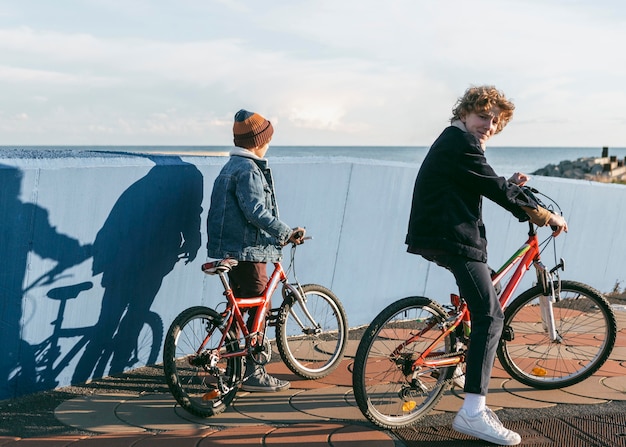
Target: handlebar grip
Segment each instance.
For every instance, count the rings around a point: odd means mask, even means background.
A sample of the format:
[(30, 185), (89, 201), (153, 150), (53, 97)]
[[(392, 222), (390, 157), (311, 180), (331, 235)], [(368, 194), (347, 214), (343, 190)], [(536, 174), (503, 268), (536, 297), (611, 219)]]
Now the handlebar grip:
[(301, 239), (304, 235), (304, 231), (302, 230), (297, 230), (299, 231), (294, 231), (294, 232), (291, 237), (297, 239)]

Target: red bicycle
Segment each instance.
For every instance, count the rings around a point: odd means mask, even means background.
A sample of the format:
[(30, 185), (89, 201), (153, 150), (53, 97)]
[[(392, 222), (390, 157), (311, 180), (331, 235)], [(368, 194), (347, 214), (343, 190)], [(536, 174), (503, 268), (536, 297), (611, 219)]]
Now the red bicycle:
[[(615, 316), (607, 300), (595, 289), (579, 282), (561, 280), (559, 272), (565, 268), (562, 259), (549, 271), (541, 261), (541, 252), (552, 242), (556, 260), (556, 246), (552, 235), (539, 244), (536, 226), (529, 222), (528, 239), (491, 278), (495, 286), (504, 283), (498, 298), (505, 314), (505, 325), (497, 353), (501, 366), (517, 381), (539, 389), (553, 389), (571, 386), (589, 377), (601, 367), (608, 358), (614, 346), (617, 332)], [(450, 305), (442, 305), (428, 298), (415, 296), (402, 299), (391, 304), (376, 316), (363, 335), (355, 357), (353, 376), (353, 387), (355, 398), (362, 413), (374, 424), (389, 429), (413, 425), (433, 408), (452, 383), (459, 368), (463, 364), (471, 330), (469, 310), (463, 298), (452, 293)], [(532, 265), (536, 270), (537, 284), (509, 302), (522, 278)], [(560, 209), (555, 201), (533, 189), (529, 191), (541, 195), (553, 204), (547, 209)]]
[[(322, 378), (332, 372), (342, 360), (348, 337), (348, 324), (344, 308), (338, 298), (327, 288), (314, 284), (300, 285), (295, 277), (295, 261), (296, 244), (292, 244), (290, 263), (286, 272), (280, 263), (276, 263), (263, 295), (255, 298), (236, 298), (230, 286), (227, 274), (238, 262), (233, 259), (224, 259), (204, 264), (201, 269), (208, 275), (218, 275), (224, 288), (225, 302), (221, 311), (202, 306), (195, 306), (185, 310), (176, 317), (166, 335), (163, 355), (165, 376), (171, 393), (182, 408), (197, 416), (208, 417), (222, 413), (232, 402), (243, 379), (244, 358), (250, 358), (258, 364), (265, 364), (270, 360), (272, 352), (271, 343), (267, 333), (267, 326), (275, 326), (277, 349), (282, 359), (292, 372), (306, 379)], [(248, 309), (258, 309), (250, 332), (246, 326), (243, 315)], [(281, 282), (282, 304), (277, 308), (271, 308), (271, 298)], [(288, 280), (289, 273), (293, 273), (294, 282)]]

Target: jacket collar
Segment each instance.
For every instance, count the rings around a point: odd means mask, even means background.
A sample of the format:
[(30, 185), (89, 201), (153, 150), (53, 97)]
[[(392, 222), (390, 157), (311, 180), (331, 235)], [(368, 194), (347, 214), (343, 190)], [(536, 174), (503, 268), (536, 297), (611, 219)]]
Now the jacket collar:
[[(462, 121), (457, 119), (458, 120), (454, 120), (451, 122), (451, 126), (456, 127), (463, 131), (463, 132), (467, 132), (467, 129)], [(481, 144), (481, 148), (483, 151), (484, 153), (486, 150), (486, 146), (485, 146)]]
[(457, 119), (458, 120), (453, 120), (451, 123), (451, 125), (460, 129), (464, 132), (467, 132), (467, 130), (463, 122), (462, 121)]
[(243, 148), (238, 147), (234, 147), (230, 152), (229, 155), (231, 156), (235, 155), (236, 156), (240, 156), (253, 159), (256, 160), (262, 161), (266, 160), (266, 159), (256, 156), (255, 154), (248, 150)]

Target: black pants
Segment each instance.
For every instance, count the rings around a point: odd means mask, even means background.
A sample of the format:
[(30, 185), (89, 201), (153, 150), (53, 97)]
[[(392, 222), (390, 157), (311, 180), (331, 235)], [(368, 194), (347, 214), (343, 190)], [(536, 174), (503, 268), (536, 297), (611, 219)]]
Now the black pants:
[(492, 283), (490, 274), (491, 270), (486, 263), (472, 260), (459, 255), (437, 254), (424, 257), (451, 271), (455, 278), (461, 295), (467, 302), (471, 316), (471, 333), (467, 356), (465, 384), (464, 391), (468, 393), (487, 395), (489, 383), (499, 341), (502, 333), (504, 317), (496, 292)]

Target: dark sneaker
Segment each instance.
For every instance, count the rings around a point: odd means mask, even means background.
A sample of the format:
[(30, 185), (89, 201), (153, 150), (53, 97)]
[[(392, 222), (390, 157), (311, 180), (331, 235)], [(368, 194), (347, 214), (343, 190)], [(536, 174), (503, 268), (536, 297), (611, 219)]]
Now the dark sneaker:
[(266, 371), (264, 367), (257, 365), (253, 373), (249, 375), (247, 373), (240, 389), (250, 392), (275, 392), (290, 389), (290, 382), (281, 380), (269, 375)]

